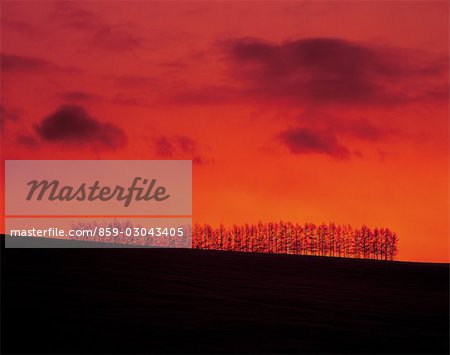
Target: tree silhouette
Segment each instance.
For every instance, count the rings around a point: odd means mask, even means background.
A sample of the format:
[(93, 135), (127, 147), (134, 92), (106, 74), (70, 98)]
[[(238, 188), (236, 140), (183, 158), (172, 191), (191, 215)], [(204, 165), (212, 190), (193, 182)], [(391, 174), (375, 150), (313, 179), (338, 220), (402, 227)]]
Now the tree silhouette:
[(398, 236), (386, 228), (377, 228), (373, 230), (365, 225), (355, 229), (348, 225), (341, 226), (334, 223), (316, 225), (312, 223), (307, 223), (303, 225), (281, 221), (277, 223), (273, 222), (252, 224), (247, 224), (240, 226), (234, 225), (227, 227), (220, 225), (216, 227), (206, 224), (202, 225), (196, 224), (193, 229), (193, 247), (201, 249), (210, 249), (249, 252), (328, 256), (341, 257), (363, 258), (381, 260), (393, 260), (398, 252)]

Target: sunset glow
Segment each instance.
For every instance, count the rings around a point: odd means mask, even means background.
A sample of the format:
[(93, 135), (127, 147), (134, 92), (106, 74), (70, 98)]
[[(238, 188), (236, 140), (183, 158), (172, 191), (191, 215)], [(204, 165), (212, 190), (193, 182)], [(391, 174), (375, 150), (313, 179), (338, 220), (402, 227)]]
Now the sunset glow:
[(448, 24), (449, 10), (447, 1), (337, 2), (271, 2), (243, 1), (229, 2), (75, 1), (71, 2), (1, 1), (1, 110), (2, 160), (14, 159), (193, 159), (193, 221), (213, 226), (265, 222), (320, 223), (390, 228), (398, 234), (399, 261), (449, 262), (449, 187)]

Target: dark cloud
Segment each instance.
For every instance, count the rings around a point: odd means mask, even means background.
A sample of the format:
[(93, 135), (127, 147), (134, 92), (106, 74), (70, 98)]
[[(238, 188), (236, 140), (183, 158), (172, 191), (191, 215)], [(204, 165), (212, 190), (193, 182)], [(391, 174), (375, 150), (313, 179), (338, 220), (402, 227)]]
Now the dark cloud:
[(27, 72), (47, 70), (56, 68), (55, 66), (49, 62), (45, 60), (39, 58), (23, 56), (15, 55), (11, 55), (3, 53), (1, 55), (1, 67), (2, 71), (7, 72)]
[(180, 159), (192, 159), (193, 164), (201, 165), (205, 163), (205, 160), (200, 156), (198, 147), (196, 142), (189, 137), (180, 135), (171, 137), (161, 136), (154, 140), (154, 147), (155, 153), (159, 158)]
[(59, 66), (46, 60), (39, 58), (26, 56), (6, 54), (7, 53), (1, 53), (0, 57), (1, 59), (1, 70), (6, 73), (11, 73), (18, 74), (22, 73), (26, 74), (38, 72), (59, 72), (71, 74), (80, 73), (80, 69), (73, 67), (65, 67)]
[(79, 91), (71, 91), (69, 92), (65, 92), (59, 95), (60, 98), (66, 101), (75, 102), (89, 102), (98, 101), (102, 99), (102, 97), (98, 95), (87, 92)]
[(151, 102), (149, 102), (147, 97), (144, 99), (120, 93), (111, 98), (104, 97), (100, 95), (82, 91), (72, 91), (70, 92), (65, 92), (57, 96), (60, 99), (69, 103), (91, 103), (106, 102), (114, 104), (129, 106), (136, 106), (147, 107), (151, 105)]
[(339, 143), (336, 137), (332, 132), (323, 130), (321, 131), (302, 127), (300, 128), (290, 128), (279, 133), (278, 138), (280, 142), (288, 148), (291, 153), (296, 154), (307, 154), (316, 153), (328, 155), (334, 158), (343, 159), (350, 157), (350, 151), (344, 146)]
[(199, 156), (196, 156), (192, 158), (192, 163), (195, 165), (203, 165), (207, 163), (203, 158)]
[(189, 153), (195, 153), (197, 149), (197, 146), (195, 142), (190, 138), (186, 136), (175, 136), (174, 140), (176, 144), (182, 152)]
[(120, 148), (126, 145), (127, 139), (126, 135), (122, 129), (111, 123), (102, 122), (91, 116), (81, 106), (73, 105), (61, 106), (61, 107), (53, 113), (43, 119), (40, 124), (36, 126), (36, 130), (39, 136), (46, 141), (51, 142), (58, 142), (71, 145), (80, 146), (89, 146), (101, 149), (115, 149)]
[(341, 131), (353, 137), (368, 141), (377, 141), (385, 138), (389, 135), (396, 132), (391, 129), (386, 129), (375, 125), (368, 121), (369, 120), (360, 119), (341, 126)]
[(299, 104), (311, 103), (315, 104), (390, 105), (399, 104), (424, 97), (426, 93), (437, 91), (439, 95), (443, 87), (436, 84), (436, 79), (445, 77), (446, 63), (436, 58), (430, 58), (425, 55), (399, 49), (375, 46), (333, 38), (313, 38), (288, 41), (279, 44), (257, 39), (246, 38), (226, 41), (222, 45), (231, 64), (232, 73), (245, 84), (244, 94), (269, 100), (283, 100)]
[(30, 23), (22, 21), (11, 20), (3, 18), (1, 20), (2, 26), (7, 27), (7, 28), (23, 35), (31, 37), (35, 37), (43, 33), (41, 30), (35, 26), (30, 24)]
[(301, 126), (290, 127), (275, 136), (276, 139), (289, 149), (292, 154), (305, 154), (320, 153), (328, 155), (335, 158), (349, 158), (351, 155), (356, 156), (362, 156), (362, 153), (349, 148), (355, 141), (371, 143), (383, 142), (392, 137), (398, 137), (404, 133), (400, 130), (374, 124), (367, 119), (347, 119), (340, 117), (326, 116), (321, 118), (304, 116), (299, 119)]
[(157, 156), (165, 158), (172, 158), (174, 155), (175, 149), (174, 145), (170, 142), (168, 138), (163, 136), (164, 137), (159, 137), (154, 141), (155, 152)]

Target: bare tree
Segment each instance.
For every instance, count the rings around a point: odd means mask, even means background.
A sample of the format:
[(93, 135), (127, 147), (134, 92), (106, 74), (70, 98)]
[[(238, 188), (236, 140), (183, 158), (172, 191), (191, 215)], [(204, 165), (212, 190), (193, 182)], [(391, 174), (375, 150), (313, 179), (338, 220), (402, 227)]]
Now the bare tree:
[(377, 228), (373, 230), (364, 225), (360, 228), (353, 229), (350, 225), (339, 226), (334, 223), (316, 225), (308, 222), (304, 225), (281, 221), (276, 223), (272, 222), (267, 223), (259, 222), (255, 225), (247, 224), (240, 226), (235, 225), (228, 227), (221, 225), (217, 227), (196, 224), (193, 229), (193, 248), (250, 252), (273, 253), (342, 257), (365, 258), (383, 260), (394, 260), (398, 252), (398, 236), (386, 228)]

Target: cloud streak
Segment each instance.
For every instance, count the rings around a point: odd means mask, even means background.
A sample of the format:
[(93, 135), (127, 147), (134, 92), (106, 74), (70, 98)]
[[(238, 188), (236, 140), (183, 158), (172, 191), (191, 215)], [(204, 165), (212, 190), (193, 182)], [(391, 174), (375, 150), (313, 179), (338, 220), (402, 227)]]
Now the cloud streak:
[(301, 127), (302, 128), (289, 128), (279, 133), (278, 138), (281, 143), (288, 148), (291, 153), (296, 154), (310, 154), (315, 153), (327, 155), (339, 159), (345, 159), (350, 157), (350, 151), (338, 142), (335, 136), (332, 132), (323, 130), (319, 131)]
[(25, 56), (13, 55), (2, 53), (1, 56), (1, 67), (3, 71), (8, 72), (15, 72), (13, 73), (22, 72), (30, 72), (46, 70), (54, 69), (55, 67), (53, 64), (43, 59), (32, 57)]
[(171, 137), (163, 136), (157, 137), (154, 141), (154, 151), (157, 157), (167, 159), (192, 159), (194, 164), (201, 165), (205, 163), (205, 160), (200, 156), (199, 149), (197, 144), (194, 140), (189, 137), (180, 135)]
[(4, 73), (19, 74), (43, 73), (56, 72), (72, 74), (75, 73), (80, 73), (80, 69), (73, 67), (65, 67), (57, 65), (47, 60), (35, 57), (2, 53), (0, 54), (1, 62), (1, 69)]
[(83, 91), (69, 91), (61, 94), (58, 97), (65, 101), (72, 102), (97, 102), (102, 100), (102, 96)]

